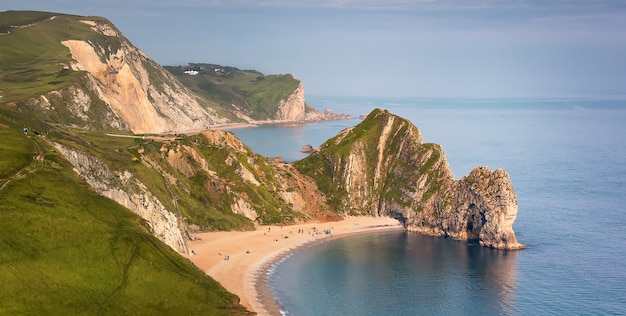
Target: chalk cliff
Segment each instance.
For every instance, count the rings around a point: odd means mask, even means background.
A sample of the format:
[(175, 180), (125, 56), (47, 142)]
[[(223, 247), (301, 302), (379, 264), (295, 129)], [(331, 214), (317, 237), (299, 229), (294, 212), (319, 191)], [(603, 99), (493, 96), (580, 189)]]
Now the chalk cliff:
[[(242, 71), (235, 68), (202, 64), (202, 70), (195, 76), (187, 75), (182, 67), (168, 67), (174, 74), (158, 64), (137, 48), (108, 20), (98, 17), (83, 17), (49, 13), (49, 18), (13, 28), (1, 38), (16, 47), (17, 53), (9, 56), (7, 64), (15, 63), (21, 66), (0, 71), (0, 77), (12, 78), (10, 87), (2, 87), (3, 94), (0, 103), (14, 107), (24, 114), (49, 122), (92, 131), (122, 132), (140, 134), (173, 132), (178, 133), (205, 129), (209, 126), (225, 123), (276, 120), (280, 121), (303, 122), (309, 113), (321, 114), (305, 104), (303, 84), (291, 75), (272, 75), (266, 76), (254, 71)], [(33, 48), (29, 43), (31, 37), (46, 33), (46, 40)], [(46, 59), (28, 56), (53, 55), (57, 57)], [(22, 45), (32, 51), (19, 52)], [(32, 82), (39, 82), (34, 90)], [(33, 70), (21, 65), (32, 65)], [(210, 89), (205, 91), (197, 87)]]
[(444, 236), (479, 243), (484, 246), (502, 249), (517, 249), (525, 247), (518, 243), (512, 228), (518, 209), (516, 197), (508, 174), (500, 169), (492, 171), (485, 167), (476, 168), (469, 175), (455, 181), (443, 151), (440, 145), (424, 143), (419, 130), (408, 121), (382, 110), (374, 110), (361, 124), (345, 130), (325, 143), (311, 156), (295, 163), (299, 170), (315, 179), (319, 187), (329, 198), (329, 203), (343, 214), (369, 214), (373, 216), (389, 216), (399, 219), (409, 230), (437, 236)]
[[(3, 83), (2, 109), (19, 119), (19, 125), (45, 129), (45, 135), (96, 191), (117, 201), (141, 216), (156, 236), (179, 252), (186, 253), (187, 231), (250, 229), (256, 224), (286, 223), (317, 219), (333, 219), (339, 215), (360, 214), (395, 217), (401, 220), (408, 230), (473, 241), (489, 247), (509, 249), (521, 248), (512, 229), (517, 213), (516, 197), (507, 172), (480, 167), (458, 181), (453, 176), (440, 145), (424, 143), (418, 129), (409, 122), (386, 111), (375, 110), (359, 125), (345, 130), (326, 142), (307, 158), (292, 165), (257, 155), (230, 133), (212, 130), (191, 136), (149, 137), (123, 141), (102, 135), (101, 131), (121, 131), (137, 133), (154, 133), (201, 130), (208, 126), (243, 119), (293, 122), (341, 118), (330, 111), (319, 113), (305, 104), (303, 84), (290, 75), (270, 75), (207, 64), (188, 66), (199, 68), (188, 75), (185, 67), (174, 67), (170, 72), (158, 65), (130, 43), (110, 22), (103, 18), (45, 14), (43, 18), (0, 36), (0, 42), (10, 39), (15, 46), (30, 35), (46, 32), (44, 47), (60, 57), (51, 61), (29, 60), (48, 72), (34, 72), (26, 61), (16, 60), (25, 69), (3, 70), (0, 75), (13, 79)], [(218, 109), (194, 88), (187, 88), (177, 79), (207, 87), (206, 93), (218, 92), (226, 106)], [(37, 80), (48, 83), (35, 87), (31, 84)]]
[(97, 193), (113, 200), (131, 210), (144, 219), (152, 234), (179, 253), (187, 254), (189, 250), (184, 226), (181, 222), (180, 218), (170, 211), (147, 189), (146, 185), (139, 180), (129, 170), (119, 171), (113, 170), (103, 161), (89, 154), (73, 148), (53, 142), (54, 147), (73, 165), (76, 173), (84, 178), (86, 182), (90, 184)]
[[(69, 66), (76, 71), (85, 71), (84, 84), (93, 94), (107, 106), (116, 121), (121, 121), (132, 133), (157, 133), (206, 127), (207, 125), (226, 121), (213, 110), (200, 104), (196, 96), (179, 83), (164, 69), (136, 48), (111, 25), (105, 22), (85, 19), (81, 21), (91, 26), (93, 30), (108, 38), (100, 42), (85, 40), (65, 40), (61, 42), (70, 50), (73, 60)], [(77, 110), (78, 115), (87, 116), (88, 106), (78, 100), (69, 98), (69, 106)]]
[[(72, 135), (64, 137), (63, 144), (54, 142), (54, 147), (73, 165), (76, 172), (98, 193), (115, 201), (131, 210), (143, 218), (153, 234), (176, 251), (188, 254), (189, 232), (220, 230), (251, 230), (255, 224), (295, 223), (310, 220), (326, 220), (339, 218), (328, 206), (325, 198), (312, 179), (299, 173), (293, 166), (258, 155), (245, 145), (232, 133), (218, 130), (208, 130), (190, 137), (168, 138), (154, 137), (161, 141), (141, 138), (131, 141), (129, 147), (116, 148), (111, 152), (110, 147), (94, 142), (86, 142)], [(113, 136), (104, 142), (116, 142)]]
[(281, 100), (278, 107), (277, 115), (275, 119), (279, 120), (283, 120), (300, 121), (304, 120), (306, 112), (306, 105), (304, 97), (304, 87), (301, 81), (295, 91), (291, 94), (285, 99)]

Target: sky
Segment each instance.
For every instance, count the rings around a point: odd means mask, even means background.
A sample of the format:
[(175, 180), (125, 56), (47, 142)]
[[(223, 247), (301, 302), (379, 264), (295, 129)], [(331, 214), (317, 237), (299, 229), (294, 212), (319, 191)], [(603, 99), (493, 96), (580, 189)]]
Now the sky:
[(0, 10), (36, 10), (105, 17), (112, 21), (132, 43), (162, 65), (184, 65), (188, 63), (211, 63), (261, 71), (265, 74), (291, 73), (303, 82), (307, 95), (431, 97), (626, 97), (626, 1), (582, 0), (262, 0), (114, 0), (101, 1), (69, 0), (0, 0)]

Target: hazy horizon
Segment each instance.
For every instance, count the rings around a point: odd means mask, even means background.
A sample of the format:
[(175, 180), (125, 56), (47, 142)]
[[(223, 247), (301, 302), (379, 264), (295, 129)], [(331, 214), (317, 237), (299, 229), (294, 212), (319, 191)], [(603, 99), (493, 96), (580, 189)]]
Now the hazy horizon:
[(476, 3), (457, 0), (430, 1), (382, 0), (353, 1), (349, 0), (296, 1), (274, 0), (257, 1), (245, 0), (219, 1), (125, 1), (115, 0), (99, 3), (74, 0), (54, 1), (5, 0), (0, 5), (0, 10), (39, 10), (72, 14), (104, 16), (110, 20), (138, 47), (161, 65), (183, 65), (189, 63), (211, 63), (261, 71), (266, 74), (291, 73), (304, 82), (306, 94), (314, 95), (434, 97), (623, 97), (626, 92), (626, 4), (618, 1), (585, 1), (567, 0), (550, 3), (538, 1), (507, 1), (489, 0)]

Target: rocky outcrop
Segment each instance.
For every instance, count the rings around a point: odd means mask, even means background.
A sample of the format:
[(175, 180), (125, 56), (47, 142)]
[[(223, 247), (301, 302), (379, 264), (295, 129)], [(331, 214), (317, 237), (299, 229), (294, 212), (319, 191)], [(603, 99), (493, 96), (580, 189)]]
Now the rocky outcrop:
[[(102, 104), (108, 108), (114, 117), (123, 122), (126, 127), (135, 133), (158, 133), (203, 128), (211, 124), (227, 122), (224, 118), (217, 114), (214, 110), (200, 104), (196, 96), (180, 84), (174, 77), (126, 40), (112, 25), (101, 21), (83, 20), (82, 22), (92, 26), (93, 31), (105, 37), (106, 41), (66, 40), (62, 42), (72, 54), (73, 61), (69, 66), (73, 70), (87, 72), (82, 89), (86, 89), (90, 92), (73, 93), (67, 101), (79, 117), (88, 113), (88, 107), (81, 106), (93, 101), (85, 102), (86, 96), (95, 96)], [(120, 126), (116, 123), (115, 128)]]
[(74, 166), (74, 170), (90, 184), (96, 192), (115, 201), (131, 210), (144, 219), (152, 234), (179, 253), (188, 254), (189, 249), (182, 222), (176, 215), (166, 209), (163, 205), (147, 188), (142, 182), (135, 178), (133, 174), (127, 171), (121, 172), (111, 170), (104, 162), (97, 158), (81, 151), (57, 143), (53, 143), (54, 147)]
[(294, 164), (300, 171), (316, 179), (319, 187), (328, 195), (330, 204), (344, 214), (369, 214), (375, 216), (389, 216), (399, 219), (409, 230), (437, 236), (444, 236), (479, 243), (484, 246), (502, 249), (516, 249), (524, 247), (516, 241), (512, 226), (517, 214), (517, 200), (508, 174), (500, 169), (492, 171), (485, 167), (477, 168), (460, 180), (455, 180), (441, 147), (435, 144), (425, 144), (418, 129), (408, 121), (381, 110), (374, 110), (361, 124), (345, 130), (325, 143), (314, 154)]
[(311, 152), (315, 151), (315, 147), (314, 149), (313, 146), (309, 144), (304, 145), (301, 149), (300, 152), (305, 153), (313, 153)]
[[(141, 134), (175, 133), (186, 134), (229, 123), (300, 123), (344, 118), (327, 111), (321, 113), (305, 103), (303, 83), (290, 74), (265, 76), (259, 72), (207, 64), (193, 64), (186, 66), (163, 68), (131, 44), (113, 24), (104, 18), (60, 15), (37, 23), (37, 27), (45, 27), (49, 37), (44, 46), (34, 47), (35, 51), (13, 54), (17, 56), (34, 56), (53, 54), (58, 57), (50, 60), (35, 59), (24, 61), (23, 57), (7, 60), (7, 64), (18, 63), (25, 69), (9, 71), (5, 76), (19, 78), (28, 72), (28, 80), (17, 79), (19, 86), (3, 97), (0, 103), (10, 104), (12, 108), (39, 121), (96, 132), (119, 132)], [(28, 32), (11, 32), (5, 36), (16, 41), (30, 42)], [(36, 89), (32, 89), (30, 81), (42, 83)], [(23, 95), (25, 91), (32, 91), (32, 95)], [(28, 30), (35, 23), (23, 26)], [(33, 69), (27, 67), (32, 63)]]
[(304, 87), (301, 81), (298, 86), (294, 92), (290, 94), (287, 98), (280, 101), (276, 117), (277, 120), (300, 121), (304, 120), (305, 116), (306, 105), (304, 95)]
[[(269, 212), (273, 209), (279, 212), (270, 216), (281, 217), (283, 222), (296, 222), (308, 219), (324, 219), (335, 218), (324, 197), (311, 178), (303, 175), (290, 165), (255, 154), (232, 133), (218, 130), (212, 130), (201, 133), (202, 141), (198, 142), (201, 151), (205, 148), (215, 148), (221, 150), (220, 161), (224, 167), (214, 164), (209, 172), (213, 182), (220, 182), (231, 197), (230, 209), (235, 213), (240, 214), (258, 223), (268, 223)], [(223, 169), (233, 170), (234, 178), (225, 175)]]
[(337, 113), (330, 109), (326, 109), (321, 112), (314, 109), (307, 105), (304, 121), (307, 122), (317, 122), (335, 120), (345, 120), (354, 118), (351, 114)]
[[(518, 207), (516, 195), (508, 173), (501, 169), (491, 171), (486, 166), (473, 169), (470, 174), (459, 181), (459, 204), (458, 209), (465, 210), (469, 214), (468, 229), (471, 234), (467, 238), (477, 239), (482, 246), (503, 249), (508, 249), (522, 247), (518, 244), (512, 228), (517, 215)], [(482, 229), (475, 229), (482, 226)]]
[[(210, 130), (191, 137), (175, 139), (161, 143), (146, 139), (138, 139), (130, 148), (118, 149), (111, 157), (97, 144), (91, 144), (91, 150), (65, 144), (53, 143), (54, 147), (73, 165), (76, 172), (100, 194), (113, 200), (142, 217), (153, 234), (176, 251), (187, 254), (189, 231), (232, 230), (253, 229), (254, 224), (294, 223), (313, 219), (324, 220), (336, 218), (312, 179), (299, 173), (295, 168), (282, 162), (276, 162), (255, 153), (230, 132)], [(119, 163), (120, 159), (127, 159), (137, 166), (129, 167)]]

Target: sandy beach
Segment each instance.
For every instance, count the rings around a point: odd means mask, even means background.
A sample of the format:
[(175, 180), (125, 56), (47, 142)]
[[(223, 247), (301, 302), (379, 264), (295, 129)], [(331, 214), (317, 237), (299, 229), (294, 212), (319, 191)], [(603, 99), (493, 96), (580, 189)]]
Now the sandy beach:
[(188, 258), (197, 266), (220, 283), (229, 291), (239, 296), (242, 304), (259, 315), (271, 315), (276, 314), (275, 308), (266, 308), (261, 303), (256, 284), (259, 277), (270, 264), (287, 255), (291, 251), (312, 242), (317, 242), (354, 234), (384, 229), (403, 229), (398, 221), (390, 218), (374, 217), (350, 217), (336, 222), (313, 222), (295, 225), (275, 226), (258, 226), (255, 231), (239, 232), (217, 232), (203, 233), (194, 235), (198, 240), (190, 241), (190, 248), (194, 251)]

